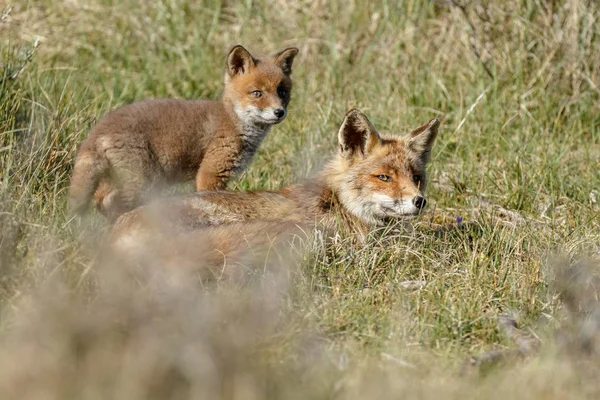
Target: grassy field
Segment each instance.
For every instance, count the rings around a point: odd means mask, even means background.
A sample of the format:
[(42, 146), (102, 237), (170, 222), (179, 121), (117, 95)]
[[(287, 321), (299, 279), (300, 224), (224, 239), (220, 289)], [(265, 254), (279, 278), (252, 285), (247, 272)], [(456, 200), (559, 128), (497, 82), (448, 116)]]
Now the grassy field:
[[(597, 398), (600, 394), (600, 307), (597, 302), (600, 265), (600, 7), (597, 2), (580, 0), (434, 1), (367, 2), (334, 0), (298, 1), (201, 1), (23, 0), (4, 8), (0, 23), (0, 397), (4, 399), (354, 398)], [(351, 234), (344, 234), (325, 247), (318, 242), (278, 269), (285, 272), (247, 285), (200, 289), (195, 285), (152, 287), (97, 263), (97, 247), (108, 226), (98, 215), (84, 221), (72, 220), (66, 207), (66, 192), (76, 150), (96, 121), (114, 107), (147, 98), (219, 98), (227, 51), (238, 42), (254, 53), (271, 53), (291, 45), (301, 49), (294, 65), (294, 87), (288, 118), (271, 132), (247, 173), (229, 186), (236, 190), (276, 188), (310, 175), (335, 151), (337, 129), (348, 108), (360, 108), (381, 132), (403, 134), (437, 116), (443, 123), (430, 166), (429, 211), (413, 224), (358, 246)], [(541, 342), (539, 353), (507, 360), (486, 368), (479, 355), (524, 348), (498, 326), (499, 315), (513, 315), (525, 335)]]

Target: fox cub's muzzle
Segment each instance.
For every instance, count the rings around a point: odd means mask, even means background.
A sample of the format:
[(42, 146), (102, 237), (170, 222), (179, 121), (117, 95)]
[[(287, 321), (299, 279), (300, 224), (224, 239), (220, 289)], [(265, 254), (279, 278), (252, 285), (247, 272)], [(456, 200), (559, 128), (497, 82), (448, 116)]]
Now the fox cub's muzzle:
[(281, 122), (285, 119), (287, 115), (287, 111), (284, 105), (277, 105), (264, 109), (262, 115), (263, 120), (271, 124), (277, 124)]
[(258, 122), (271, 125), (272, 124), (277, 124), (281, 122), (286, 118), (287, 114), (286, 109), (278, 106), (261, 109), (256, 108), (254, 113), (251, 110), (252, 115), (252, 119)]

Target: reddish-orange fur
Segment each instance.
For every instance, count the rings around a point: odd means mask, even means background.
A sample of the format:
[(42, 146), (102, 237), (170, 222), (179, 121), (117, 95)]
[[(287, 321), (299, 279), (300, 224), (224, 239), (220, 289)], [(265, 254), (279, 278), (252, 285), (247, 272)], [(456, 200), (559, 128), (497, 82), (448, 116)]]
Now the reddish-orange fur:
[(271, 57), (255, 58), (241, 46), (235, 46), (228, 57), (222, 101), (146, 100), (125, 106), (110, 113), (101, 120), (80, 148), (76, 160), (70, 188), (70, 200), (72, 208), (79, 213), (85, 211), (93, 197), (97, 208), (111, 220), (122, 214), (142, 204), (150, 193), (164, 184), (195, 179), (197, 191), (222, 189), (233, 175), (245, 169), (273, 124), (281, 122), (285, 117), (292, 87), (291, 68), (297, 49), (289, 48)]
[(250, 193), (222, 191), (204, 192), (167, 199), (143, 206), (120, 217), (114, 226), (111, 235), (111, 242), (122, 250), (134, 249), (144, 254), (151, 254), (156, 244), (160, 247), (161, 237), (177, 241), (179, 236), (189, 243), (198, 240), (198, 248), (204, 248), (203, 243), (211, 241), (210, 253), (215, 252), (226, 258), (246, 245), (239, 240), (239, 231), (243, 232), (254, 241), (259, 241), (274, 231), (281, 236), (280, 225), (311, 227), (316, 226), (334, 230), (340, 224), (363, 233), (390, 220), (413, 216), (421, 212), (425, 204), (423, 195), (427, 184), (425, 170), (440, 122), (435, 119), (404, 137), (381, 137), (365, 116), (357, 110), (351, 110), (347, 114), (339, 132), (340, 149), (338, 154), (317, 177), (304, 183), (286, 187), (277, 191), (248, 192)]

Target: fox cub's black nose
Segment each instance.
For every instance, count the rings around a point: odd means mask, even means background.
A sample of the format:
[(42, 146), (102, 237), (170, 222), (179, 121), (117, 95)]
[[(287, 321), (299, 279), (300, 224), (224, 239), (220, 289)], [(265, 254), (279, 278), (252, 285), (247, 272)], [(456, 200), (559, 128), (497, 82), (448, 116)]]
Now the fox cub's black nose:
[(285, 115), (285, 111), (282, 109), (277, 109), (273, 111), (275, 112), (274, 113), (277, 118), (280, 118), (284, 116)]
[(424, 209), (426, 205), (426, 200), (424, 197), (420, 196), (416, 196), (413, 200), (413, 204), (416, 205), (414, 206), (420, 210)]

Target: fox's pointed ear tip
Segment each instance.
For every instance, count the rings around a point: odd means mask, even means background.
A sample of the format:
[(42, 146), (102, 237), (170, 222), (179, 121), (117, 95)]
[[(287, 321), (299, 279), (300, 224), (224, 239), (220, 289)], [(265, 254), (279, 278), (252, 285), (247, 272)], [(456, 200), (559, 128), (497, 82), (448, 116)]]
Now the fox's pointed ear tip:
[(440, 126), (441, 122), (438, 118), (434, 118), (428, 122), (429, 127), (434, 128), (436, 128)]
[(356, 117), (364, 116), (364, 115), (360, 110), (353, 108), (349, 110), (348, 110), (345, 116), (345, 118)]
[(294, 57), (298, 54), (299, 50), (297, 47), (288, 47), (275, 54), (274, 57), (280, 57), (284, 55), (285, 53), (286, 57)]
[(231, 48), (229, 52), (230, 54), (236, 51), (240, 50), (248, 52), (248, 50), (243, 46), (239, 44), (237, 44), (232, 47)]

